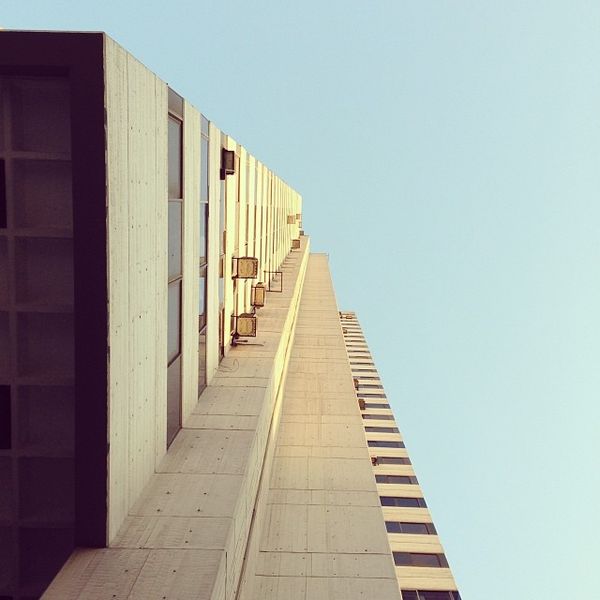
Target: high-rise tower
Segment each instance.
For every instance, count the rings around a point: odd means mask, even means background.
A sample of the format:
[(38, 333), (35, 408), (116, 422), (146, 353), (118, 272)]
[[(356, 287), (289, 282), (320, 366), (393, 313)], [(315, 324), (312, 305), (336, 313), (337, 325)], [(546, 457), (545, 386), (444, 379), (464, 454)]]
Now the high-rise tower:
[(340, 312), (340, 320), (358, 403), (364, 423), (365, 435), (394, 563), (397, 579), (402, 591), (403, 600), (460, 600), (459, 594), (408, 454), (362, 330), (354, 312)]

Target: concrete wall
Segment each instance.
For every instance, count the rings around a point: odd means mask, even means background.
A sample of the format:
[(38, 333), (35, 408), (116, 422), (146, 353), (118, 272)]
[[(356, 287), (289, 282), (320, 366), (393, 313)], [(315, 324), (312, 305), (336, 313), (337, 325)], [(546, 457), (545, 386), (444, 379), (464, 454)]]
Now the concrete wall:
[[(105, 37), (105, 59), (108, 210), (109, 354), (107, 358), (109, 377), (109, 481), (107, 539), (109, 543), (166, 453), (167, 250), (168, 244), (167, 185), (167, 138), (168, 86), (111, 39)], [(287, 215), (301, 213), (301, 197), (230, 137), (225, 137), (225, 147), (235, 151), (239, 164), (236, 174), (226, 177), (226, 254), (224, 264), (224, 289), (226, 354), (230, 348), (231, 315), (250, 311), (250, 288), (257, 280), (232, 280), (232, 257), (257, 254), (260, 258), (259, 272), (278, 269), (299, 232), (299, 222), (287, 225)], [(182, 363), (182, 420), (184, 427), (198, 401), (198, 281), (201, 112), (184, 100), (183, 131), (183, 222)], [(215, 377), (219, 363), (219, 226), (221, 131), (211, 123), (209, 149), (209, 195), (206, 362), (208, 383)], [(254, 233), (255, 221), (264, 229), (262, 239)]]

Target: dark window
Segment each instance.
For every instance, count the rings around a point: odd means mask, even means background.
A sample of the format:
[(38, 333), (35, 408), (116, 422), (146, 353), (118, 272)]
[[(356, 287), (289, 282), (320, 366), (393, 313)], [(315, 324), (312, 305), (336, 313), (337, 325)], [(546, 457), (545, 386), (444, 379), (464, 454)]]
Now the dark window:
[(168, 274), (169, 280), (179, 277), (182, 272), (182, 203), (178, 201), (169, 201), (168, 210), (168, 244), (169, 248), (168, 265)]
[(10, 386), (6, 385), (0, 385), (0, 449), (11, 449), (11, 401)]
[(417, 534), (430, 535), (434, 535), (437, 533), (432, 523), (414, 522), (404, 522), (386, 521), (386, 528), (389, 533)]
[(390, 433), (399, 433), (399, 429), (396, 427), (387, 427), (369, 426), (365, 426), (365, 431), (368, 432)]
[(201, 266), (207, 262), (208, 241), (207, 237), (208, 223), (208, 209), (209, 187), (209, 155), (209, 138), (203, 134), (201, 139), (200, 190), (200, 229), (199, 252), (199, 261)]
[(389, 484), (417, 484), (418, 482), (415, 476), (399, 475), (394, 475), (376, 474), (376, 483)]
[(368, 440), (368, 447), (380, 447), (401, 448), (405, 448), (404, 442), (400, 441), (375, 440), (374, 440)]
[[(382, 409), (388, 409), (390, 408), (388, 404), (380, 403), (370, 403), (366, 402), (365, 404), (365, 408)], [(361, 399), (365, 399), (364, 397)]]
[(366, 400), (374, 398), (386, 398), (386, 394), (382, 393), (370, 393), (364, 390), (361, 390), (360, 394), (363, 394), (362, 398)]
[(181, 280), (177, 280), (169, 284), (168, 289), (168, 356), (167, 361), (169, 365), (180, 353), (181, 345)]
[(395, 497), (385, 496), (380, 496), (380, 502), (382, 506), (410, 507), (417, 507), (426, 508), (426, 504), (424, 498)]
[(448, 564), (446, 560), (445, 555), (441, 554), (417, 553), (400, 552), (393, 552), (394, 562), (396, 566), (436, 567), (448, 567)]
[(359, 389), (362, 388), (366, 388), (383, 389), (383, 385), (379, 384), (363, 383), (359, 381)]
[(182, 192), (182, 122), (170, 116), (168, 122), (168, 195), (169, 199), (181, 199), (183, 195)]
[(363, 412), (362, 417), (363, 419), (382, 420), (394, 420), (394, 415), (384, 414), (379, 415), (375, 414), (364, 414)]
[(5, 168), (5, 161), (0, 159), (0, 228), (7, 228), (7, 219), (6, 196), (6, 191)]
[(200, 270), (199, 285), (199, 330), (201, 331), (206, 324), (206, 273), (207, 269), (205, 267)]
[(411, 464), (409, 457), (387, 457), (377, 456), (377, 463), (381, 465), (382, 464)]

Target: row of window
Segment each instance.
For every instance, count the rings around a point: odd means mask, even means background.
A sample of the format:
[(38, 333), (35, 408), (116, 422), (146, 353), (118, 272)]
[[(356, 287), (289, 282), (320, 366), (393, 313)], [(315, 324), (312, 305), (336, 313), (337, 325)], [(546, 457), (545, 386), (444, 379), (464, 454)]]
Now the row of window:
[(390, 533), (412, 534), (433, 535), (438, 535), (433, 524), (428, 522), (409, 522), (387, 521), (385, 523), (387, 532)]
[(394, 475), (376, 474), (375, 478), (377, 483), (386, 484), (418, 484), (417, 477), (410, 475)]
[(413, 508), (427, 508), (427, 506), (424, 498), (400, 497), (380, 496), (380, 502), (382, 506), (394, 507)]
[(401, 552), (393, 551), (394, 562), (396, 566), (430, 567), (441, 568), (448, 568), (448, 563), (444, 554), (424, 553)]
[(462, 600), (458, 591), (438, 591), (416, 590), (406, 590), (402, 589), (402, 600)]

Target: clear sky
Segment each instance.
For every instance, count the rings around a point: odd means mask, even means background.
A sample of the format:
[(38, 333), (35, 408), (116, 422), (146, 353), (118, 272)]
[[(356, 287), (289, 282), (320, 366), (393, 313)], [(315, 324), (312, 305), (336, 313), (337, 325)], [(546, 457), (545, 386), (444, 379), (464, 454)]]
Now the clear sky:
[(329, 253), (340, 307), (358, 312), (405, 437), (464, 600), (531, 600), (600, 599), (600, 40), (600, 1), (450, 0), (192, 1), (1, 1), (0, 24), (6, 28), (104, 30), (304, 195), (304, 227), (312, 237), (313, 249)]

